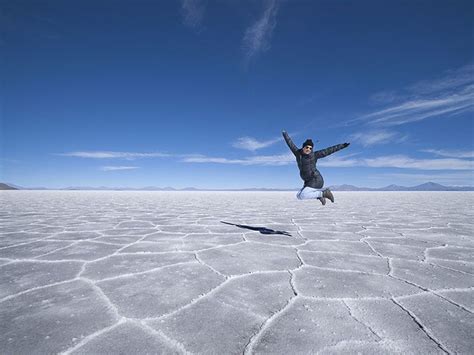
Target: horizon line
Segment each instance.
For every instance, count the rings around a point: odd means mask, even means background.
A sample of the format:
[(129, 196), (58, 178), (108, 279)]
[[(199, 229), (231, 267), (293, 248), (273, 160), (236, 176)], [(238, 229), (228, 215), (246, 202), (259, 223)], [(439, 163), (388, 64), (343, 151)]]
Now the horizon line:
[[(191, 186), (180, 188), (169, 186), (162, 187), (156, 186), (144, 186), (140, 187), (120, 186), (77, 186), (55, 187), (46, 187), (38, 186), (32, 187), (22, 186), (11, 183), (4, 183), (0, 182), (0, 183), (17, 190), (69, 190), (82, 191), (93, 190), (104, 191), (108, 190), (137, 191), (219, 191), (298, 191), (303, 187), (265, 187), (219, 188), (199, 188)], [(381, 190), (389, 188), (400, 188), (411, 189), (427, 185), (431, 185), (448, 188), (455, 188), (474, 189), (474, 185), (445, 185), (431, 181), (429, 181), (424, 183), (407, 186), (403, 185), (391, 184), (379, 187), (360, 186), (349, 184), (330, 185), (325, 187), (326, 188), (336, 189), (340, 188), (355, 189), (361, 190), (365, 189), (370, 190)]]

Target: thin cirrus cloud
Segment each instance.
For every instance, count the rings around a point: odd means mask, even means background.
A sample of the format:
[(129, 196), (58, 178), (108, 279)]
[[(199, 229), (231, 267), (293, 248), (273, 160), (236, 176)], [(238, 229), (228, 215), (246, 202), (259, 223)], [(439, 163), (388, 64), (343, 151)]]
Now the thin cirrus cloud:
[(132, 166), (104, 166), (100, 168), (100, 170), (105, 171), (115, 171), (132, 170), (137, 169), (140, 167)]
[(291, 153), (289, 154), (273, 155), (263, 156), (259, 156), (247, 157), (240, 159), (232, 159), (217, 157), (210, 157), (202, 155), (190, 155), (185, 157), (180, 161), (188, 163), (210, 163), (227, 164), (250, 165), (270, 165), (277, 166), (286, 165), (289, 163), (294, 161), (294, 157)]
[(401, 125), (443, 115), (451, 115), (463, 113), (472, 110), (474, 106), (474, 86), (471, 86), (460, 92), (440, 98), (432, 99), (418, 99), (405, 102), (399, 105), (393, 106), (383, 110), (374, 112), (370, 114), (361, 117), (362, 120), (369, 121), (370, 124), (382, 126), (392, 126)]
[(146, 153), (126, 152), (104, 151), (77, 151), (75, 152), (63, 153), (57, 155), (65, 156), (85, 158), (96, 159), (121, 159), (132, 160), (140, 158), (166, 157), (171, 155), (164, 153)]
[(203, 0), (182, 0), (181, 5), (181, 10), (183, 17), (183, 23), (188, 27), (196, 29), (200, 28), (204, 16), (205, 10), (205, 4)]
[[(350, 155), (329, 157), (318, 162), (318, 166), (325, 167), (337, 167), (341, 168), (354, 167), (385, 168), (393, 168), (423, 170), (474, 170), (474, 161), (453, 158), (439, 159), (417, 159), (402, 155), (390, 155), (371, 158), (359, 158), (353, 157), (358, 154), (352, 154)], [(261, 156), (247, 157), (240, 159), (232, 159), (217, 157), (210, 157), (202, 155), (194, 155), (185, 157), (180, 161), (188, 163), (206, 163), (227, 164), (250, 165), (268, 165), (279, 166), (291, 164), (296, 164), (294, 156), (290, 153), (288, 154)]]
[(442, 78), (431, 80), (427, 80), (418, 82), (409, 87), (408, 90), (416, 94), (429, 94), (439, 92), (445, 90), (450, 90), (456, 88), (462, 87), (473, 84), (474, 67), (473, 63), (461, 67), (453, 70), (447, 71), (445, 76)]
[(263, 141), (259, 141), (254, 138), (250, 137), (239, 137), (232, 145), (233, 147), (250, 151), (255, 151), (259, 149), (265, 148), (274, 144), (281, 141), (281, 138), (276, 138), (271, 140)]
[(381, 168), (395, 168), (404, 169), (427, 170), (474, 170), (474, 161), (453, 158), (433, 159), (422, 159), (412, 158), (405, 155), (388, 155), (371, 158), (352, 158), (349, 156), (335, 156), (321, 161), (320, 166), (331, 167), (358, 167)]
[(472, 186), (474, 179), (474, 172), (455, 172), (453, 173), (437, 173), (429, 174), (425, 173), (421, 174), (399, 173), (386, 173), (382, 175), (373, 175), (373, 177), (387, 178), (391, 179), (394, 178), (398, 180), (402, 180), (420, 182), (433, 181), (444, 184), (457, 185), (457, 186), (464, 185), (468, 185)]
[[(397, 103), (392, 102), (384, 108), (361, 116), (349, 122), (355, 123), (365, 122), (365, 123), (381, 127), (396, 126), (428, 119), (441, 116), (452, 116), (471, 111), (474, 109), (474, 65), (470, 64), (457, 69), (449, 71), (442, 78), (418, 82), (405, 89), (405, 93), (399, 94), (394, 92), (390, 92), (390, 98), (394, 101), (398, 99)], [(371, 97), (377, 97), (376, 93)]]
[(384, 156), (373, 158), (363, 159), (363, 164), (368, 167), (383, 168), (398, 168), (409, 169), (432, 170), (470, 170), (474, 169), (474, 165), (473, 161), (453, 158), (437, 159), (416, 159), (401, 155), (394, 155), (390, 156)]
[[(463, 151), (451, 151), (426, 149), (425, 152), (441, 156), (446, 158), (428, 159), (419, 159), (413, 158), (403, 155), (390, 155), (371, 158), (358, 158), (356, 153), (346, 155), (332, 156), (319, 160), (318, 165), (324, 167), (359, 167), (382, 168), (417, 169), (422, 170), (474, 170), (474, 161), (465, 158), (473, 158), (473, 152)], [(218, 157), (213, 157), (197, 154), (176, 155), (161, 153), (147, 153), (90, 151), (88, 152), (74, 152), (61, 154), (59, 155), (95, 159), (119, 159), (132, 160), (140, 158), (169, 157), (179, 157), (181, 162), (190, 163), (207, 163), (248, 165), (279, 166), (291, 164), (295, 164), (295, 157), (290, 153), (275, 155), (262, 155), (233, 159)], [(137, 169), (139, 167), (125, 166), (108, 166), (101, 169), (105, 171)]]
[(474, 151), (470, 151), (450, 150), (445, 150), (429, 149), (420, 150), (423, 152), (430, 153), (439, 156), (445, 157), (464, 158), (474, 158)]
[(350, 141), (358, 143), (365, 147), (381, 144), (387, 144), (393, 142), (401, 142), (406, 140), (407, 136), (400, 136), (398, 132), (386, 130), (373, 130), (371, 131), (363, 132), (359, 132), (355, 133), (350, 136)]
[(264, 12), (261, 17), (254, 23), (246, 29), (243, 39), (242, 45), (244, 52), (246, 63), (250, 62), (253, 58), (257, 57), (260, 53), (270, 49), (270, 43), (273, 31), (276, 25), (276, 18), (279, 8), (279, 4), (277, 0), (269, 0), (265, 2)]

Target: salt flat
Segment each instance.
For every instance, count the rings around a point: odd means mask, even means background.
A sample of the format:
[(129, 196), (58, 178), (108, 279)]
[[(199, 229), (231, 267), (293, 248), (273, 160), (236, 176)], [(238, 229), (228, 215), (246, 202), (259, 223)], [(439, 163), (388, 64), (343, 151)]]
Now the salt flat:
[(298, 201), (294, 192), (101, 192), (57, 191), (2, 191), (0, 197), (0, 353), (5, 354), (106, 354), (202, 353), (207, 354), (410, 353), (414, 354), (443, 353), (473, 354), (474, 350), (474, 192), (335, 192), (336, 203), (323, 206), (317, 201)]

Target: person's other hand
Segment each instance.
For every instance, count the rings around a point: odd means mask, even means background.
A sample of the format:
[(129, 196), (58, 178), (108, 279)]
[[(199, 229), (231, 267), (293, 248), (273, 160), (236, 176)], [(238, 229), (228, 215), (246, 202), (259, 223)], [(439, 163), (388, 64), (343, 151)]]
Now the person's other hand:
[(347, 143), (343, 143), (343, 147), (345, 148), (349, 146), (351, 144), (349, 143), (345, 142)]

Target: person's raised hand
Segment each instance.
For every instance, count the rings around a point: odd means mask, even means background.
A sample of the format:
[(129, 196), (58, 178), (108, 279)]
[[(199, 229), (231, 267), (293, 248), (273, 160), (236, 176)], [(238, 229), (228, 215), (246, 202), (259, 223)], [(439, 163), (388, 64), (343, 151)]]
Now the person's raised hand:
[(349, 143), (345, 142), (347, 143), (343, 143), (343, 147), (345, 148), (349, 146), (351, 144)]

